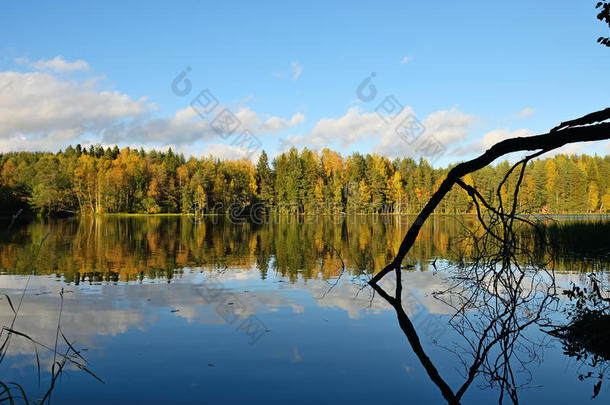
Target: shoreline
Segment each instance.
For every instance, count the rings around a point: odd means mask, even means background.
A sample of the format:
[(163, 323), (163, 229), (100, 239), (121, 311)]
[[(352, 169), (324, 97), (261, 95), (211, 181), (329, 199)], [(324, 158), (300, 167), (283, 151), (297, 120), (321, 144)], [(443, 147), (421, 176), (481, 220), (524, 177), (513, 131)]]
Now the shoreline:
[[(66, 219), (81, 218), (104, 217), (187, 217), (185, 218), (193, 217), (193, 214), (185, 213), (97, 213), (95, 214), (77, 214), (69, 216), (51, 216), (41, 217), (34, 215), (20, 215), (19, 217), (25, 219)], [(268, 217), (353, 217), (357, 216), (361, 217), (365, 216), (374, 217), (416, 217), (420, 214), (410, 213), (305, 213), (278, 213), (273, 212), (263, 216)], [(521, 217), (541, 219), (558, 219), (581, 218), (592, 219), (596, 218), (603, 219), (610, 219), (610, 214), (588, 214), (576, 213), (574, 214), (527, 214), (521, 215)], [(430, 217), (476, 217), (477, 213), (462, 213), (458, 214), (448, 213), (432, 213)], [(230, 217), (230, 213), (207, 213), (197, 215), (198, 218), (215, 217)], [(0, 220), (13, 220), (13, 215), (0, 215)], [(237, 218), (246, 218), (251, 217), (251, 215), (242, 215)]]

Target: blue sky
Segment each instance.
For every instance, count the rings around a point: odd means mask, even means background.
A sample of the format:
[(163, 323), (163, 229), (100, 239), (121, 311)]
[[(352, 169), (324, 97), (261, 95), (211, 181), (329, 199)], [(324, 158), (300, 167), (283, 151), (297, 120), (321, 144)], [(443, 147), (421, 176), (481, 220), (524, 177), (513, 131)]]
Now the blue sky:
[[(319, 149), (326, 146), (343, 152), (376, 152), (391, 156), (417, 156), (417, 151), (395, 134), (395, 124), (403, 118), (390, 116), (389, 125), (374, 112), (385, 97), (391, 95), (426, 127), (423, 136), (432, 137), (444, 146), (444, 154), (435, 162), (442, 165), (470, 157), (501, 138), (545, 132), (558, 123), (608, 106), (610, 51), (594, 41), (609, 30), (595, 18), (595, 1), (431, 2), (396, 1), (366, 2), (186, 2), (19, 2), (5, 1), (0, 19), (0, 122), (0, 151), (31, 149), (56, 150), (70, 143), (93, 143), (172, 148), (188, 154), (213, 154), (223, 157), (243, 157), (245, 145), (212, 132), (209, 121), (197, 123), (189, 103), (202, 90), (207, 89), (255, 135), (271, 155), (292, 145)], [(178, 96), (171, 91), (172, 80), (188, 65), (192, 91), (186, 96)], [(365, 103), (357, 99), (356, 89), (373, 71), (377, 97)], [(573, 147), (567, 151), (607, 154), (610, 150), (607, 143)]]

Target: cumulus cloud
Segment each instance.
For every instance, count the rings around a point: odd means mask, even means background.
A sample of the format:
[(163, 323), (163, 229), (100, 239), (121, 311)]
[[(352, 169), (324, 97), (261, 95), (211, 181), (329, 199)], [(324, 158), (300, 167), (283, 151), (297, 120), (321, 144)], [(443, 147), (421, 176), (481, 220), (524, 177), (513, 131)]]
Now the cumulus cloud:
[(245, 158), (248, 158), (253, 161), (257, 161), (261, 153), (261, 149), (249, 149), (246, 147), (240, 147), (237, 143), (236, 145), (219, 143), (214, 143), (210, 144), (207, 144), (201, 155), (207, 156), (210, 155), (216, 158), (232, 160), (237, 160)]
[[(103, 141), (110, 144), (123, 142), (150, 143), (161, 145), (172, 144), (178, 146), (191, 144), (200, 141), (205, 142), (215, 140), (224, 140), (228, 144), (239, 141), (240, 134), (246, 131), (254, 135), (277, 132), (301, 124), (305, 119), (304, 115), (299, 113), (295, 114), (289, 119), (284, 119), (279, 117), (260, 114), (247, 107), (241, 107), (232, 113), (238, 123), (234, 132), (218, 134), (213, 127), (218, 125), (215, 121), (216, 114), (224, 110), (224, 106), (218, 107), (215, 112), (203, 118), (190, 106), (183, 109), (176, 111), (175, 115), (171, 116), (153, 119), (140, 119), (116, 124), (103, 131)], [(225, 151), (221, 151), (226, 155)]]
[(486, 150), (495, 144), (502, 141), (506, 139), (517, 137), (526, 137), (534, 135), (534, 132), (528, 129), (518, 129), (512, 132), (506, 129), (498, 129), (487, 133), (483, 135), (482, 139), (475, 143), (480, 150)]
[(302, 74), (303, 68), (299, 61), (293, 61), (292, 63), (291, 61), (292, 76), (293, 80), (294, 80), (298, 79), (301, 74)]
[(31, 63), (27, 58), (16, 58), (16, 63), (27, 64), (38, 70), (50, 70), (59, 73), (66, 73), (78, 71), (86, 71), (90, 70), (89, 64), (85, 61), (79, 59), (73, 62), (69, 62), (60, 55), (59, 55), (50, 60), (42, 59)]
[[(15, 151), (55, 151), (63, 144), (59, 141), (55, 139), (55, 134), (51, 134), (49, 138), (34, 138), (26, 136), (22, 134), (17, 134), (0, 138), (0, 152)], [(61, 136), (56, 137), (61, 139)]]
[[(364, 112), (360, 107), (356, 106), (350, 108), (345, 115), (339, 118), (324, 118), (319, 121), (308, 135), (288, 137), (286, 139), (296, 145), (300, 144), (320, 148), (336, 142), (343, 147), (347, 146), (370, 137), (376, 137), (388, 131), (389, 125), (384, 121), (380, 115), (374, 112)], [(408, 106), (407, 110), (411, 111)]]
[[(163, 147), (169, 145), (179, 148), (188, 146), (194, 143), (224, 139), (212, 128), (214, 113), (204, 119), (190, 106), (163, 117), (154, 116), (155, 104), (147, 103), (145, 97), (135, 101), (129, 96), (116, 91), (99, 90), (96, 80), (85, 81), (62, 80), (48, 72), (0, 72), (0, 151), (29, 150), (44, 150), (53, 151), (72, 143), (93, 143)], [(252, 134), (274, 133), (302, 124), (306, 117), (299, 112), (287, 118), (258, 113), (247, 107), (241, 107), (233, 112), (240, 124), (235, 133), (248, 129)], [(226, 106), (219, 106), (216, 112), (220, 111)], [(236, 144), (237, 149), (245, 145)]]
[[(466, 139), (471, 128), (477, 121), (476, 117), (459, 111), (455, 107), (450, 110), (443, 110), (432, 113), (420, 121), (422, 131), (412, 140), (403, 138), (395, 129), (395, 125), (383, 135), (379, 144), (374, 147), (373, 151), (391, 158), (408, 156), (413, 158), (424, 157), (430, 161), (434, 161), (444, 154), (450, 148)], [(410, 118), (401, 116), (399, 120), (413, 120)]]
[[(397, 127), (406, 120), (415, 117), (412, 107), (406, 107), (398, 114), (379, 114), (375, 112), (364, 112), (358, 105), (350, 108), (344, 116), (337, 118), (326, 118), (319, 120), (309, 134), (301, 135), (283, 136), (280, 141), (280, 151), (285, 151), (292, 146), (299, 147), (306, 146), (316, 148), (330, 147), (333, 143), (342, 148), (364, 141), (372, 141), (375, 145), (372, 151), (391, 157), (408, 156), (417, 157), (420, 152), (411, 144), (404, 141), (396, 131)], [(469, 130), (477, 120), (473, 115), (468, 115), (453, 108), (449, 110), (442, 110), (431, 114), (420, 122), (425, 129), (422, 136), (432, 136), (445, 147), (464, 141), (467, 137)]]
[[(465, 145), (456, 147), (451, 153), (456, 156), (479, 154), (484, 152), (495, 144), (504, 140), (517, 137), (529, 137), (536, 134), (533, 130), (523, 128), (514, 130), (505, 129), (496, 129), (488, 132), (478, 139)], [(574, 154), (594, 154), (605, 148), (610, 151), (610, 142), (604, 141), (597, 142), (568, 144), (544, 154), (542, 157), (550, 157), (561, 154), (569, 155)], [(506, 157), (509, 161), (514, 162), (528, 154), (528, 152), (517, 152)]]
[(84, 82), (68, 81), (61, 81), (51, 74), (38, 72), (25, 73), (11, 72), (0, 72), (0, 139), (5, 146), (25, 138), (34, 144), (49, 146), (73, 139), (87, 132), (94, 133), (102, 131), (123, 119), (140, 115), (149, 110), (154, 105), (145, 103), (145, 99), (135, 100), (117, 91), (97, 91), (95, 81)]
[(247, 129), (253, 133), (273, 133), (297, 126), (305, 122), (305, 116), (301, 113), (296, 113), (291, 118), (286, 119), (275, 116), (260, 114), (252, 110), (248, 107), (240, 107), (234, 114), (240, 122), (242, 127)]
[[(188, 105), (172, 114), (162, 116), (154, 115), (155, 106), (142, 98), (137, 100), (117, 91), (100, 90), (96, 80), (80, 81), (61, 79), (49, 72), (0, 72), (0, 151), (19, 150), (56, 150), (71, 143), (113, 145), (163, 148), (170, 146), (177, 151), (183, 151), (187, 154), (212, 154), (218, 157), (234, 159), (246, 157), (256, 159), (261, 145), (252, 147), (259, 139), (271, 134), (280, 134), (280, 152), (292, 146), (316, 148), (330, 147), (341, 148), (367, 143), (367, 150), (390, 157), (418, 157), (420, 153), (397, 132), (397, 127), (408, 119), (414, 119), (423, 128), (420, 139), (433, 139), (454, 155), (481, 152), (500, 140), (516, 136), (531, 136), (532, 132), (524, 129), (513, 131), (502, 129), (489, 132), (477, 141), (466, 143), (469, 133), (477, 121), (476, 117), (453, 108), (434, 112), (425, 117), (416, 117), (411, 107), (404, 108), (397, 114), (364, 111), (360, 106), (351, 106), (343, 116), (322, 118), (308, 132), (286, 135), (287, 130), (297, 128), (306, 121), (302, 112), (286, 117), (263, 114), (243, 105), (230, 108), (238, 123), (233, 134), (218, 134), (213, 127), (215, 114), (228, 107), (222, 105), (203, 119)], [(50, 61), (40, 61), (40, 68), (54, 65), (61, 71), (65, 59), (58, 57)], [(242, 142), (240, 137), (245, 129), (255, 137), (255, 142)], [(298, 62), (292, 62), (296, 79), (303, 69)], [(518, 114), (525, 117), (533, 113), (533, 109), (525, 109)]]
[(145, 116), (132, 120), (116, 123), (104, 129), (101, 133), (103, 142), (110, 144), (129, 142), (137, 144), (144, 144), (165, 145), (169, 144), (180, 145), (189, 144), (198, 141), (203, 141), (211, 139), (218, 136), (206, 120), (200, 119), (196, 112), (188, 106), (187, 108), (179, 110), (172, 116), (157, 118), (152, 118)]
[(305, 116), (301, 113), (296, 113), (288, 120), (283, 119), (278, 117), (271, 117), (266, 119), (264, 123), (259, 129), (259, 131), (264, 132), (277, 132), (285, 129), (294, 127), (305, 122)]
[(479, 154), (484, 152), (495, 144), (506, 139), (517, 137), (526, 137), (534, 135), (534, 132), (528, 129), (518, 129), (512, 131), (508, 129), (496, 129), (486, 133), (480, 138), (469, 143), (457, 145), (451, 152), (454, 156), (462, 156), (466, 155)]
[(517, 137), (526, 137), (534, 135), (534, 132), (528, 129), (519, 129), (512, 131), (505, 129), (498, 129), (485, 133), (482, 138), (472, 143), (468, 146), (468, 150), (472, 152), (483, 152), (488, 149), (495, 144), (506, 139)]
[(466, 114), (459, 111), (455, 107), (450, 110), (442, 110), (431, 114), (422, 121), (428, 135), (432, 135), (445, 145), (455, 144), (464, 140), (468, 137), (468, 130), (478, 121), (474, 115)]

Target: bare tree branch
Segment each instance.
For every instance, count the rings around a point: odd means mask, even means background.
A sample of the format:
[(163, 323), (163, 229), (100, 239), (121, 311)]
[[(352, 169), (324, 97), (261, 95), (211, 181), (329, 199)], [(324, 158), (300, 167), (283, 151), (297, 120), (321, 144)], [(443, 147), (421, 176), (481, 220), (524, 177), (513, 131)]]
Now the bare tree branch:
[(481, 169), (500, 157), (510, 153), (524, 151), (538, 151), (536, 155), (552, 150), (571, 143), (597, 141), (610, 138), (610, 123), (600, 123), (595, 125), (571, 127), (556, 131), (530, 137), (518, 137), (505, 140), (494, 145), (479, 157), (459, 164), (449, 171), (447, 176), (422, 210), (407, 232), (393, 261), (371, 279), (371, 284), (376, 283), (392, 270), (399, 269), (404, 258), (413, 245), (423, 224), (436, 208), (451, 189), (463, 176)]
[(609, 119), (610, 119), (610, 108), (606, 108), (606, 109), (591, 113), (584, 116), (580, 118), (563, 122), (557, 126), (553, 128), (550, 132), (555, 132), (564, 128), (591, 124)]

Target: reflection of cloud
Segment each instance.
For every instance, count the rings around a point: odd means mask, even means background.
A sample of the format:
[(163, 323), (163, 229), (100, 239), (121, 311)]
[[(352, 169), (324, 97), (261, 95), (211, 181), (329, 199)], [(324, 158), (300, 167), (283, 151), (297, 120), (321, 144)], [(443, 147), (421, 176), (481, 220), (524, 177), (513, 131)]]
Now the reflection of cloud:
[[(143, 329), (146, 322), (153, 319), (152, 315), (141, 312), (138, 308), (117, 308), (113, 301), (101, 300), (95, 294), (83, 294), (77, 287), (65, 286), (65, 290), (61, 320), (61, 330), (71, 342), (77, 342), (77, 347), (81, 348), (92, 347), (96, 336), (114, 336), (125, 333), (132, 325)], [(32, 277), (28, 291), (24, 298), (15, 324), (14, 329), (49, 347), (53, 347), (55, 341), (60, 303), (60, 291), (62, 286), (49, 277)], [(3, 291), (14, 298), (19, 296), (26, 277), (1, 276), (0, 283)], [(31, 355), (36, 350), (30, 341), (20, 336), (15, 336), (10, 340), (9, 355)], [(0, 313), (0, 326), (10, 325), (13, 312), (2, 309)], [(50, 367), (52, 360), (51, 353), (39, 347), (41, 362)], [(39, 295), (32, 294), (43, 292)]]
[[(163, 282), (151, 282), (146, 284), (64, 285), (64, 303), (61, 321), (62, 330), (70, 340), (79, 342), (79, 347), (94, 347), (100, 336), (114, 336), (125, 333), (132, 329), (146, 330), (152, 324), (159, 322), (159, 313), (184, 319), (189, 323), (212, 325), (225, 323), (215, 310), (220, 302), (232, 302), (241, 308), (239, 315), (243, 317), (260, 314), (273, 318), (276, 310), (287, 307), (295, 314), (307, 313), (312, 301), (321, 308), (341, 308), (350, 319), (354, 319), (392, 309), (386, 301), (377, 296), (371, 301), (371, 289), (361, 290), (361, 286), (342, 280), (334, 287), (325, 280), (311, 279), (304, 283), (276, 283), (272, 277), (261, 284), (258, 271), (254, 269), (229, 270), (219, 273), (184, 268), (184, 274), (170, 284)], [(33, 276), (30, 281), (28, 290), (15, 325), (16, 329), (50, 346), (54, 341), (60, 302), (59, 295), (62, 285), (55, 281), (55, 277)], [(447, 314), (450, 310), (428, 293), (445, 287), (443, 278), (428, 272), (403, 272), (404, 291), (418, 298), (417, 309), (411, 299), (402, 301), (415, 307), (404, 309), (410, 314), (420, 310), (420, 304), (433, 314)], [(11, 297), (18, 297), (25, 283), (26, 276), (0, 276), (0, 288)], [(9, 354), (33, 354), (33, 345), (24, 339), (14, 339), (11, 343)], [(382, 287), (392, 294), (394, 285), (390, 274), (382, 280)], [(219, 293), (211, 300), (201, 293), (202, 285)], [(11, 311), (1, 311), (0, 322), (4, 325), (10, 323)], [(296, 290), (306, 291), (314, 300), (298, 295), (292, 294)]]
[[(362, 285), (342, 281), (333, 287), (334, 281), (330, 283), (323, 280), (310, 279), (305, 286), (320, 307), (337, 308), (344, 310), (351, 319), (358, 319), (362, 314), (379, 313), (385, 310), (393, 310), (391, 306), (384, 300), (377, 297), (371, 302), (371, 289), (362, 289)], [(451, 309), (428, 293), (448, 287), (442, 277), (434, 275), (430, 272), (403, 272), (403, 304), (413, 306), (405, 309), (408, 314), (414, 314), (417, 309), (412, 301), (405, 298), (410, 294), (416, 297), (420, 305), (425, 306), (428, 312), (436, 314), (449, 314)], [(380, 286), (392, 295), (395, 288), (395, 280), (392, 273), (380, 280)], [(283, 285), (285, 289), (303, 289), (304, 285), (296, 284)]]
[[(282, 283), (280, 289), (269, 289), (244, 292), (246, 286), (258, 279), (258, 272), (244, 270), (228, 271), (214, 277), (214, 282), (223, 288), (213, 302), (208, 302), (201, 294), (200, 287), (192, 288), (202, 282), (202, 275), (187, 270), (184, 280), (176, 280), (169, 287), (162, 284), (85, 286), (73, 286), (65, 287), (62, 328), (68, 337), (90, 345), (94, 336), (115, 335), (127, 332), (130, 327), (144, 328), (145, 324), (156, 320), (155, 308), (178, 309), (173, 315), (191, 322), (214, 324), (223, 322), (214, 312), (215, 306), (230, 294), (246, 308), (240, 315), (245, 317), (262, 312), (272, 312), (280, 307), (290, 308), (294, 314), (307, 312), (302, 302), (295, 301), (286, 290), (307, 290), (320, 307), (343, 309), (351, 319), (359, 318), (363, 312), (376, 313), (391, 308), (384, 300), (376, 298), (371, 303), (369, 291), (360, 291), (361, 286), (342, 281), (330, 290), (331, 284), (323, 280), (308, 280), (307, 284), (296, 284)], [(26, 296), (16, 326), (21, 331), (39, 337), (42, 342), (51, 343), (56, 327), (60, 285), (48, 283), (52, 279), (45, 277), (33, 277), (30, 282), (29, 292)], [(405, 273), (405, 280), (413, 291), (431, 291), (442, 287), (442, 279), (429, 273)], [(0, 285), (10, 296), (17, 296), (26, 278), (19, 276), (1, 276)], [(447, 313), (437, 300), (416, 293), (423, 305), (432, 313)], [(393, 287), (391, 277), (385, 277), (383, 286), (391, 292)], [(0, 321), (5, 325), (11, 315), (3, 311)], [(25, 344), (21, 349), (24, 354), (32, 351), (31, 345)]]
[[(319, 307), (328, 308), (338, 308), (344, 310), (348, 315), (350, 319), (356, 319), (360, 317), (362, 313), (367, 312), (378, 313), (382, 310), (386, 310), (392, 308), (383, 300), (376, 299), (370, 302), (370, 291), (361, 291), (361, 286), (345, 282), (341, 282), (333, 287), (334, 281), (330, 283), (323, 280), (317, 280), (309, 279), (306, 288), (309, 291)], [(301, 289), (303, 286), (295, 284), (284, 285), (284, 288), (295, 289)]]

